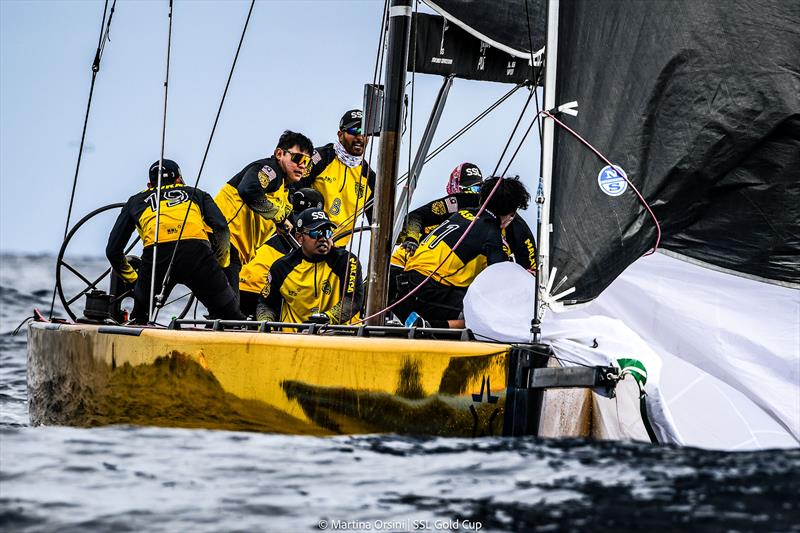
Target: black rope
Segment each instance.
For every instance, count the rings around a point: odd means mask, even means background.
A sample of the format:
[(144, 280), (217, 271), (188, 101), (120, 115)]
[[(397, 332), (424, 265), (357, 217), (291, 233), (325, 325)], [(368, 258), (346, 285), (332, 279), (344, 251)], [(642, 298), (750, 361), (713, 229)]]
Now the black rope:
[[(105, 0), (103, 15), (100, 27), (100, 33), (95, 56), (91, 67), (92, 75), (88, 99), (84, 121), (76, 166), (70, 198), (64, 234), (65, 240), (69, 229), (71, 215), (73, 207), (80, 167), (88, 125), (88, 122), (96, 79), (97, 75), (99, 71), (103, 52), (105, 47), (105, 41), (109, 39), (110, 27), (116, 3), (116, 0), (112, 4), (110, 12), (108, 10), (108, 0)], [(57, 287), (54, 286), (49, 315), (49, 317), (52, 321)], [(106, 15), (108, 12), (108, 19), (106, 23)]]
[[(194, 185), (195, 190), (198, 187), (202, 174), (218, 124), (239, 56), (255, 4), (255, 0), (252, 0), (248, 12), (242, 32), (221, 99), (198, 173)], [(177, 251), (191, 208), (191, 201), (187, 204), (187, 208), (181, 228), (166, 272), (162, 286), (161, 293), (163, 295), (169, 280)], [(158, 314), (157, 310), (155, 319)]]
[[(162, 121), (162, 129), (160, 155), (156, 191), (156, 217), (155, 232), (153, 248), (153, 263), (149, 296), (148, 316), (151, 321), (155, 321), (154, 309), (155, 281), (157, 269), (157, 251), (159, 243), (160, 208), (161, 200), (160, 196), (165, 143), (166, 127), (168, 103), (168, 91), (170, 64), (173, 15), (173, 0), (169, 0), (168, 21), (168, 36), (167, 47), (166, 70), (164, 85), (164, 101)], [(164, 295), (162, 291), (158, 296), (158, 304), (163, 299)]]

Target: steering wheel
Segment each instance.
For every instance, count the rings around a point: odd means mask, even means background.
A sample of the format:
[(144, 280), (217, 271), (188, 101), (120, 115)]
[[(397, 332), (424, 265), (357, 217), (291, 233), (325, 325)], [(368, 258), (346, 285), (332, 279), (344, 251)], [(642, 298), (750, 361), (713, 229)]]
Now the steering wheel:
[[(64, 258), (67, 249), (72, 239), (81, 227), (96, 216), (107, 211), (124, 208), (125, 203), (114, 203), (96, 209), (85, 216), (74, 225), (65, 238), (58, 253), (56, 268), (56, 289), (64, 309), (73, 321), (77, 321), (78, 317), (71, 307), (74, 303), (91, 290), (98, 288), (98, 284), (106, 278), (111, 272), (111, 267), (107, 268), (103, 273), (92, 281), (75, 267), (66, 262)], [(62, 268), (67, 270), (82, 280), (85, 286), (77, 294), (70, 298), (66, 298), (62, 285)], [(177, 318), (183, 318), (188, 313), (195, 301), (194, 295), (189, 292), (189, 300)], [(138, 237), (129, 244), (124, 253), (127, 255), (139, 241)]]

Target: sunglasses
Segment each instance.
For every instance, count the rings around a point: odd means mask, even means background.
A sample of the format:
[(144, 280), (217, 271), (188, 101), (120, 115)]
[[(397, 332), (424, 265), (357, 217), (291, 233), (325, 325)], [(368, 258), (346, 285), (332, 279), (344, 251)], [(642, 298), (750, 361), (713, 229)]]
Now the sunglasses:
[(460, 187), (460, 191), (467, 193), (473, 193), (477, 194), (480, 193), (481, 185), (479, 184), (474, 184), (476, 185), (468, 186), (464, 186)]
[(350, 135), (354, 136), (358, 136), (363, 134), (363, 129), (360, 127), (352, 127), (342, 130), (345, 132)]
[(294, 152), (287, 150), (283, 150), (290, 155), (290, 158), (293, 163), (299, 165), (305, 165), (307, 166), (311, 159), (309, 155), (299, 152)]
[(315, 229), (304, 233), (313, 239), (318, 239), (323, 238), (330, 239), (333, 235), (333, 229), (328, 227), (327, 228)]

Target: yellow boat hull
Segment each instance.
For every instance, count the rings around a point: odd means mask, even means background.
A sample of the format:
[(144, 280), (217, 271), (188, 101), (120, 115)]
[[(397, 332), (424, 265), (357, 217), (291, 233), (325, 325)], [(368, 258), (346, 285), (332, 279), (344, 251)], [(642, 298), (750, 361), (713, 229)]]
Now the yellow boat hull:
[[(64, 324), (34, 323), (28, 329), (28, 394), (31, 423), (92, 427), (113, 424), (148, 425), (316, 435), (380, 433), (465, 437), (508, 434), (513, 413), (506, 413), (507, 381), (513, 346), (495, 343), (252, 332), (248, 331), (175, 330)], [(621, 387), (615, 399), (602, 398), (588, 389), (562, 389), (544, 391), (534, 417), (534, 434), (545, 437), (580, 437), (648, 440), (638, 412), (638, 389)]]
[[(89, 426), (112, 424), (158, 425), (321, 435), (385, 432), (450, 436), (500, 434), (509, 345), (488, 343), (245, 332), (214, 332), (207, 330), (128, 329), (87, 325), (33, 324), (29, 329), (29, 405), (32, 423)], [(500, 398), (492, 404), (486, 398)]]

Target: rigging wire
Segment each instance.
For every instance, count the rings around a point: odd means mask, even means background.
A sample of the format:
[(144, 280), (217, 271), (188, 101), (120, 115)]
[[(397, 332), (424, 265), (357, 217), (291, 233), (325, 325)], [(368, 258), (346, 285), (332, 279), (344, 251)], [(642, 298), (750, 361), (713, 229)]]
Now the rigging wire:
[[(255, 0), (251, 0), (251, 2), (239, 41), (237, 49), (230, 69), (226, 83), (204, 153), (198, 173), (193, 187), (195, 191), (199, 184), (219, 121), (223, 107), (232, 79), (234, 72), (255, 4)], [(162, 299), (169, 281), (176, 255), (191, 208), (191, 202), (188, 202), (186, 211), (180, 231), (169, 262), (162, 286), (160, 295)], [(162, 306), (159, 307), (153, 320), (157, 318), (158, 312)], [(238, 208), (241, 209), (244, 203)]]
[[(149, 309), (148, 313), (149, 321), (155, 321), (154, 310), (155, 282), (157, 267), (157, 253), (159, 242), (161, 191), (161, 185), (165, 143), (168, 102), (168, 94), (171, 48), (173, 15), (173, 0), (170, 0), (168, 14), (168, 33), (166, 59), (166, 69), (164, 85), (164, 100), (162, 122), (161, 142), (160, 155), (156, 188), (156, 207), (155, 234), (153, 246), (153, 261), (149, 295)], [(163, 291), (158, 297), (163, 299)]]
[[(375, 65), (372, 84), (375, 88), (382, 79), (383, 71), (383, 65), (385, 54), (385, 43), (388, 31), (388, 20), (390, 0), (385, 0), (381, 27), (378, 38)], [(354, 231), (356, 226), (356, 222), (360, 216), (364, 215), (369, 205), (372, 205), (372, 200), (367, 201), (366, 189), (363, 196), (364, 200), (364, 205), (359, 209), (358, 205), (359, 197), (356, 193), (356, 199), (354, 213), (343, 221), (341, 226), (345, 228), (352, 223)], [(369, 148), (369, 155), (365, 157), (367, 164), (367, 183), (369, 178), (369, 172), (372, 167), (372, 158), (374, 151), (375, 142), (371, 142)], [(367, 108), (363, 109), (362, 126), (362, 132), (366, 133), (366, 128), (369, 124), (367, 118), (377, 121), (377, 117), (367, 117)], [(358, 238), (356, 257), (360, 257), (361, 254), (364, 236), (362, 231)], [(353, 236), (348, 243), (348, 253), (352, 254), (352, 248), (355, 237)], [(367, 272), (370, 272), (371, 262), (371, 253), (367, 263)], [(348, 279), (350, 264), (348, 260), (345, 279)], [(343, 285), (342, 292), (342, 300), (344, 296), (347, 287)]]
[(521, 122), (525, 112), (535, 92), (535, 86), (530, 91), (530, 92), (521, 112), (515, 124), (509, 139), (505, 146), (491, 175), (491, 176), (495, 176), (501, 164), (502, 160), (505, 155), (516, 132)]
[[(524, 85), (517, 84), (510, 90), (471, 120), (464, 126), (441, 144), (424, 159), (424, 163), (427, 163), (443, 151), (500, 105), (504, 102)], [(403, 183), (409, 178), (407, 173), (398, 178), (398, 185)], [(365, 202), (364, 211), (373, 205), (373, 200)], [(356, 218), (362, 214), (358, 212), (352, 218)], [(350, 219), (350, 217), (343, 222), (344, 226)]]
[(408, 144), (408, 159), (407, 163), (408, 167), (407, 175), (410, 178), (406, 180), (405, 217), (405, 223), (407, 226), (410, 208), (411, 185), (412, 181), (418, 178), (411, 175), (412, 167), (413, 126), (415, 94), (416, 55), (417, 45), (418, 15), (418, 0), (414, 0), (414, 15), (412, 20), (414, 20), (414, 32), (412, 36), (413, 41), (412, 62), (412, 72), (410, 110), (409, 114), (410, 118)]
[[(373, 318), (384, 314), (419, 291), (439, 270), (458, 248), (470, 232), (483, 212), (504, 178), (503, 176), (499, 176), (499, 178), (490, 192), (479, 208), (474, 218), (446, 256), (442, 260), (439, 264), (424, 280), (405, 295), (393, 303), (371, 315), (363, 318), (354, 324), (359, 324), (367, 321)], [(495, 173), (499, 167), (503, 158), (509, 147), (531, 99), (531, 95), (529, 95), (513, 129), (508, 139), (496, 166)], [(523, 138), (508, 164), (507, 168), (511, 165), (525, 138)]]
[[(110, 11), (108, 9), (108, 0), (105, 0), (103, 15), (100, 27), (100, 34), (98, 39), (98, 43), (91, 69), (92, 75), (88, 99), (74, 176), (64, 233), (64, 240), (68, 233), (75, 195), (86, 135), (88, 126), (88, 122), (97, 75), (100, 69), (101, 61), (106, 42), (110, 40), (110, 28), (116, 4), (116, 0), (112, 3)], [(53, 317), (55, 299), (58, 286), (54, 286), (49, 315), (51, 321)], [(106, 14), (108, 14), (108, 18), (106, 22)]]

